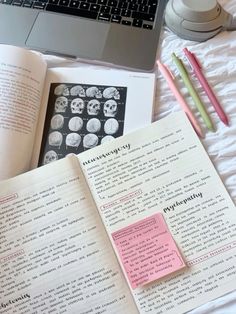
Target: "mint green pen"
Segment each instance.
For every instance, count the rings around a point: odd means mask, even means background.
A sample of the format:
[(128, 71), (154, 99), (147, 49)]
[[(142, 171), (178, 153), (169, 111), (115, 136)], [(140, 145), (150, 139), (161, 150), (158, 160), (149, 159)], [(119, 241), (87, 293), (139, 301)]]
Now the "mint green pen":
[(214, 132), (215, 130), (211, 120), (208, 114), (193, 85), (190, 79), (187, 71), (181, 59), (178, 58), (175, 54), (176, 53), (172, 53), (172, 59), (178, 69), (182, 79), (190, 94), (195, 104), (205, 123), (208, 129)]

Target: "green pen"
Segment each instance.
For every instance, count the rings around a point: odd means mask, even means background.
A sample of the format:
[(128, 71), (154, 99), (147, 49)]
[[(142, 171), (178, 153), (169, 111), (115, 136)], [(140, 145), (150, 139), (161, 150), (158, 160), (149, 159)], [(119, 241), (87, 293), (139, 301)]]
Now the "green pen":
[(190, 94), (194, 102), (204, 121), (208, 129), (214, 132), (215, 130), (211, 120), (208, 114), (193, 85), (190, 79), (187, 71), (181, 59), (178, 58), (175, 54), (176, 53), (172, 53), (172, 59), (179, 71), (182, 79)]

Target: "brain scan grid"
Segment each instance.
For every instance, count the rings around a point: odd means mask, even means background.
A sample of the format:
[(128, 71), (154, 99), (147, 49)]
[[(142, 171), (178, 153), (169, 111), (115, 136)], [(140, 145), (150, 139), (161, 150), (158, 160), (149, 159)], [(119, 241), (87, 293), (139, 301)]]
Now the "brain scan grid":
[(71, 153), (76, 154), (123, 135), (127, 91), (127, 87), (110, 86), (62, 83), (51, 83), (48, 103), (48, 107), (41, 151), (39, 165), (47, 164), (54, 161), (62, 158)]

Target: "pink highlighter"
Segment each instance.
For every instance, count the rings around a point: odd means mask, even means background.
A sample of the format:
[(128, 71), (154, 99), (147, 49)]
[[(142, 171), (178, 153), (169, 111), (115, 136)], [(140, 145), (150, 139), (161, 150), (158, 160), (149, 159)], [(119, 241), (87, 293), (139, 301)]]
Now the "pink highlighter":
[(175, 79), (173, 75), (170, 71), (167, 66), (163, 64), (158, 60), (157, 59), (157, 64), (159, 69), (163, 76), (166, 80), (169, 86), (175, 97), (186, 114), (191, 123), (195, 130), (198, 135), (203, 138), (204, 137), (201, 129), (195, 117), (180, 92), (177, 88), (175, 84)]

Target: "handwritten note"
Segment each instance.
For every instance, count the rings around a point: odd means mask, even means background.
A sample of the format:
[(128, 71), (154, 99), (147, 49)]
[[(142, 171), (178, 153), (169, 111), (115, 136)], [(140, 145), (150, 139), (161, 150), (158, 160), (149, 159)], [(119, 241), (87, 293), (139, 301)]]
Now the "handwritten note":
[(151, 216), (112, 233), (112, 237), (117, 248), (120, 258), (128, 277), (130, 284), (133, 289), (165, 276), (169, 274), (185, 267), (185, 265), (176, 245), (161, 213), (156, 214)]

